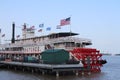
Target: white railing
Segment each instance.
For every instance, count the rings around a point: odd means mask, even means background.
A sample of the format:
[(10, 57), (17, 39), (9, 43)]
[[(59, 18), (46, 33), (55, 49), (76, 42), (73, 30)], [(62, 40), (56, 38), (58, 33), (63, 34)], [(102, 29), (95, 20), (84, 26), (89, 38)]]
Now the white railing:
[(23, 53), (23, 51), (0, 51), (0, 53)]
[(41, 51), (0, 51), (0, 53), (9, 54), (22, 54), (26, 53), (24, 54), (29, 53), (33, 53), (33, 54), (37, 53), (41, 53)]
[(64, 42), (69, 42), (82, 43), (82, 42), (87, 43), (91, 43), (91, 40), (83, 38), (71, 37), (59, 37), (61, 38), (51, 39), (39, 41), (34, 42), (34, 41), (31, 40), (31, 41), (20, 42), (12, 44), (8, 43), (9, 44), (4, 44), (0, 45), (0, 48), (13, 47), (21, 47), (28, 46), (41, 45), (50, 44)]
[(82, 42), (91, 43), (91, 41), (92, 40), (83, 38), (71, 37), (60, 37), (62, 38), (52, 39), (51, 38), (51, 42), (57, 43), (60, 42), (69, 42), (82, 43)]

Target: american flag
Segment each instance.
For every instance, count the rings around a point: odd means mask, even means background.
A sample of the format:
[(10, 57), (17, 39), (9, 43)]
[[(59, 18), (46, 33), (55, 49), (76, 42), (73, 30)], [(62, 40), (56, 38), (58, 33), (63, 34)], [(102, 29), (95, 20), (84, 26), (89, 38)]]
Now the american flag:
[(62, 19), (60, 22), (60, 26), (69, 25), (70, 23), (70, 17), (69, 17), (65, 19)]

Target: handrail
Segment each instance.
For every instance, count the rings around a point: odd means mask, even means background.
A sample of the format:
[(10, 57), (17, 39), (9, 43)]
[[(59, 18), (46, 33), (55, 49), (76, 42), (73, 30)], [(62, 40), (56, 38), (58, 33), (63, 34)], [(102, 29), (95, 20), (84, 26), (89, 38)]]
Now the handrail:
[(57, 38), (46, 40), (38, 41), (34, 42), (36, 41), (33, 41), (29, 40), (31, 41), (20, 42), (12, 44), (8, 43), (9, 44), (4, 44), (0, 45), (0, 48), (3, 48), (6, 47), (4, 48), (9, 47), (19, 47), (28, 46), (41, 45), (50, 44), (64, 42), (71, 42), (80, 43), (85, 42), (83, 43), (87, 42), (85, 43), (91, 43), (91, 41), (92, 40), (83, 38), (71, 37), (59, 37), (61, 38)]

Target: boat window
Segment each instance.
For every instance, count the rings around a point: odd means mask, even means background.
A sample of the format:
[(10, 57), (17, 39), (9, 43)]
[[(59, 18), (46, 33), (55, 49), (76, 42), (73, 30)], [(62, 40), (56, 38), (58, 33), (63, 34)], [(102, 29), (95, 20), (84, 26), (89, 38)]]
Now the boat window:
[(80, 47), (80, 43), (76, 43), (76, 47)]
[(64, 46), (69, 47), (75, 47), (75, 43), (73, 42), (67, 42), (65, 43), (66, 45)]

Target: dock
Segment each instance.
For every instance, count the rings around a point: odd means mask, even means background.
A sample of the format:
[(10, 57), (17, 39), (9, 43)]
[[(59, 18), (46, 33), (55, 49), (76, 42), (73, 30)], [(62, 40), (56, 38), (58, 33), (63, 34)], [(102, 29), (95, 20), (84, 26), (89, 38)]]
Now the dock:
[(23, 72), (26, 68), (31, 68), (31, 71), (34, 72), (35, 70), (39, 70), (43, 73), (41, 74), (45, 74), (46, 70), (48, 72), (54, 73), (55, 72), (57, 77), (58, 75), (59, 77), (59, 72), (65, 72), (70, 71), (68, 72), (72, 71), (71, 72), (73, 71), (77, 76), (79, 74), (77, 73), (81, 70), (83, 70), (83, 64), (79, 63), (81, 64), (47, 64), (37, 63), (33, 63), (19, 62), (9, 61), (11, 62), (7, 61), (0, 61), (0, 64), (3, 64), (9, 66), (7, 67), (12, 66), (16, 71), (18, 67), (20, 68), (21, 66)]

